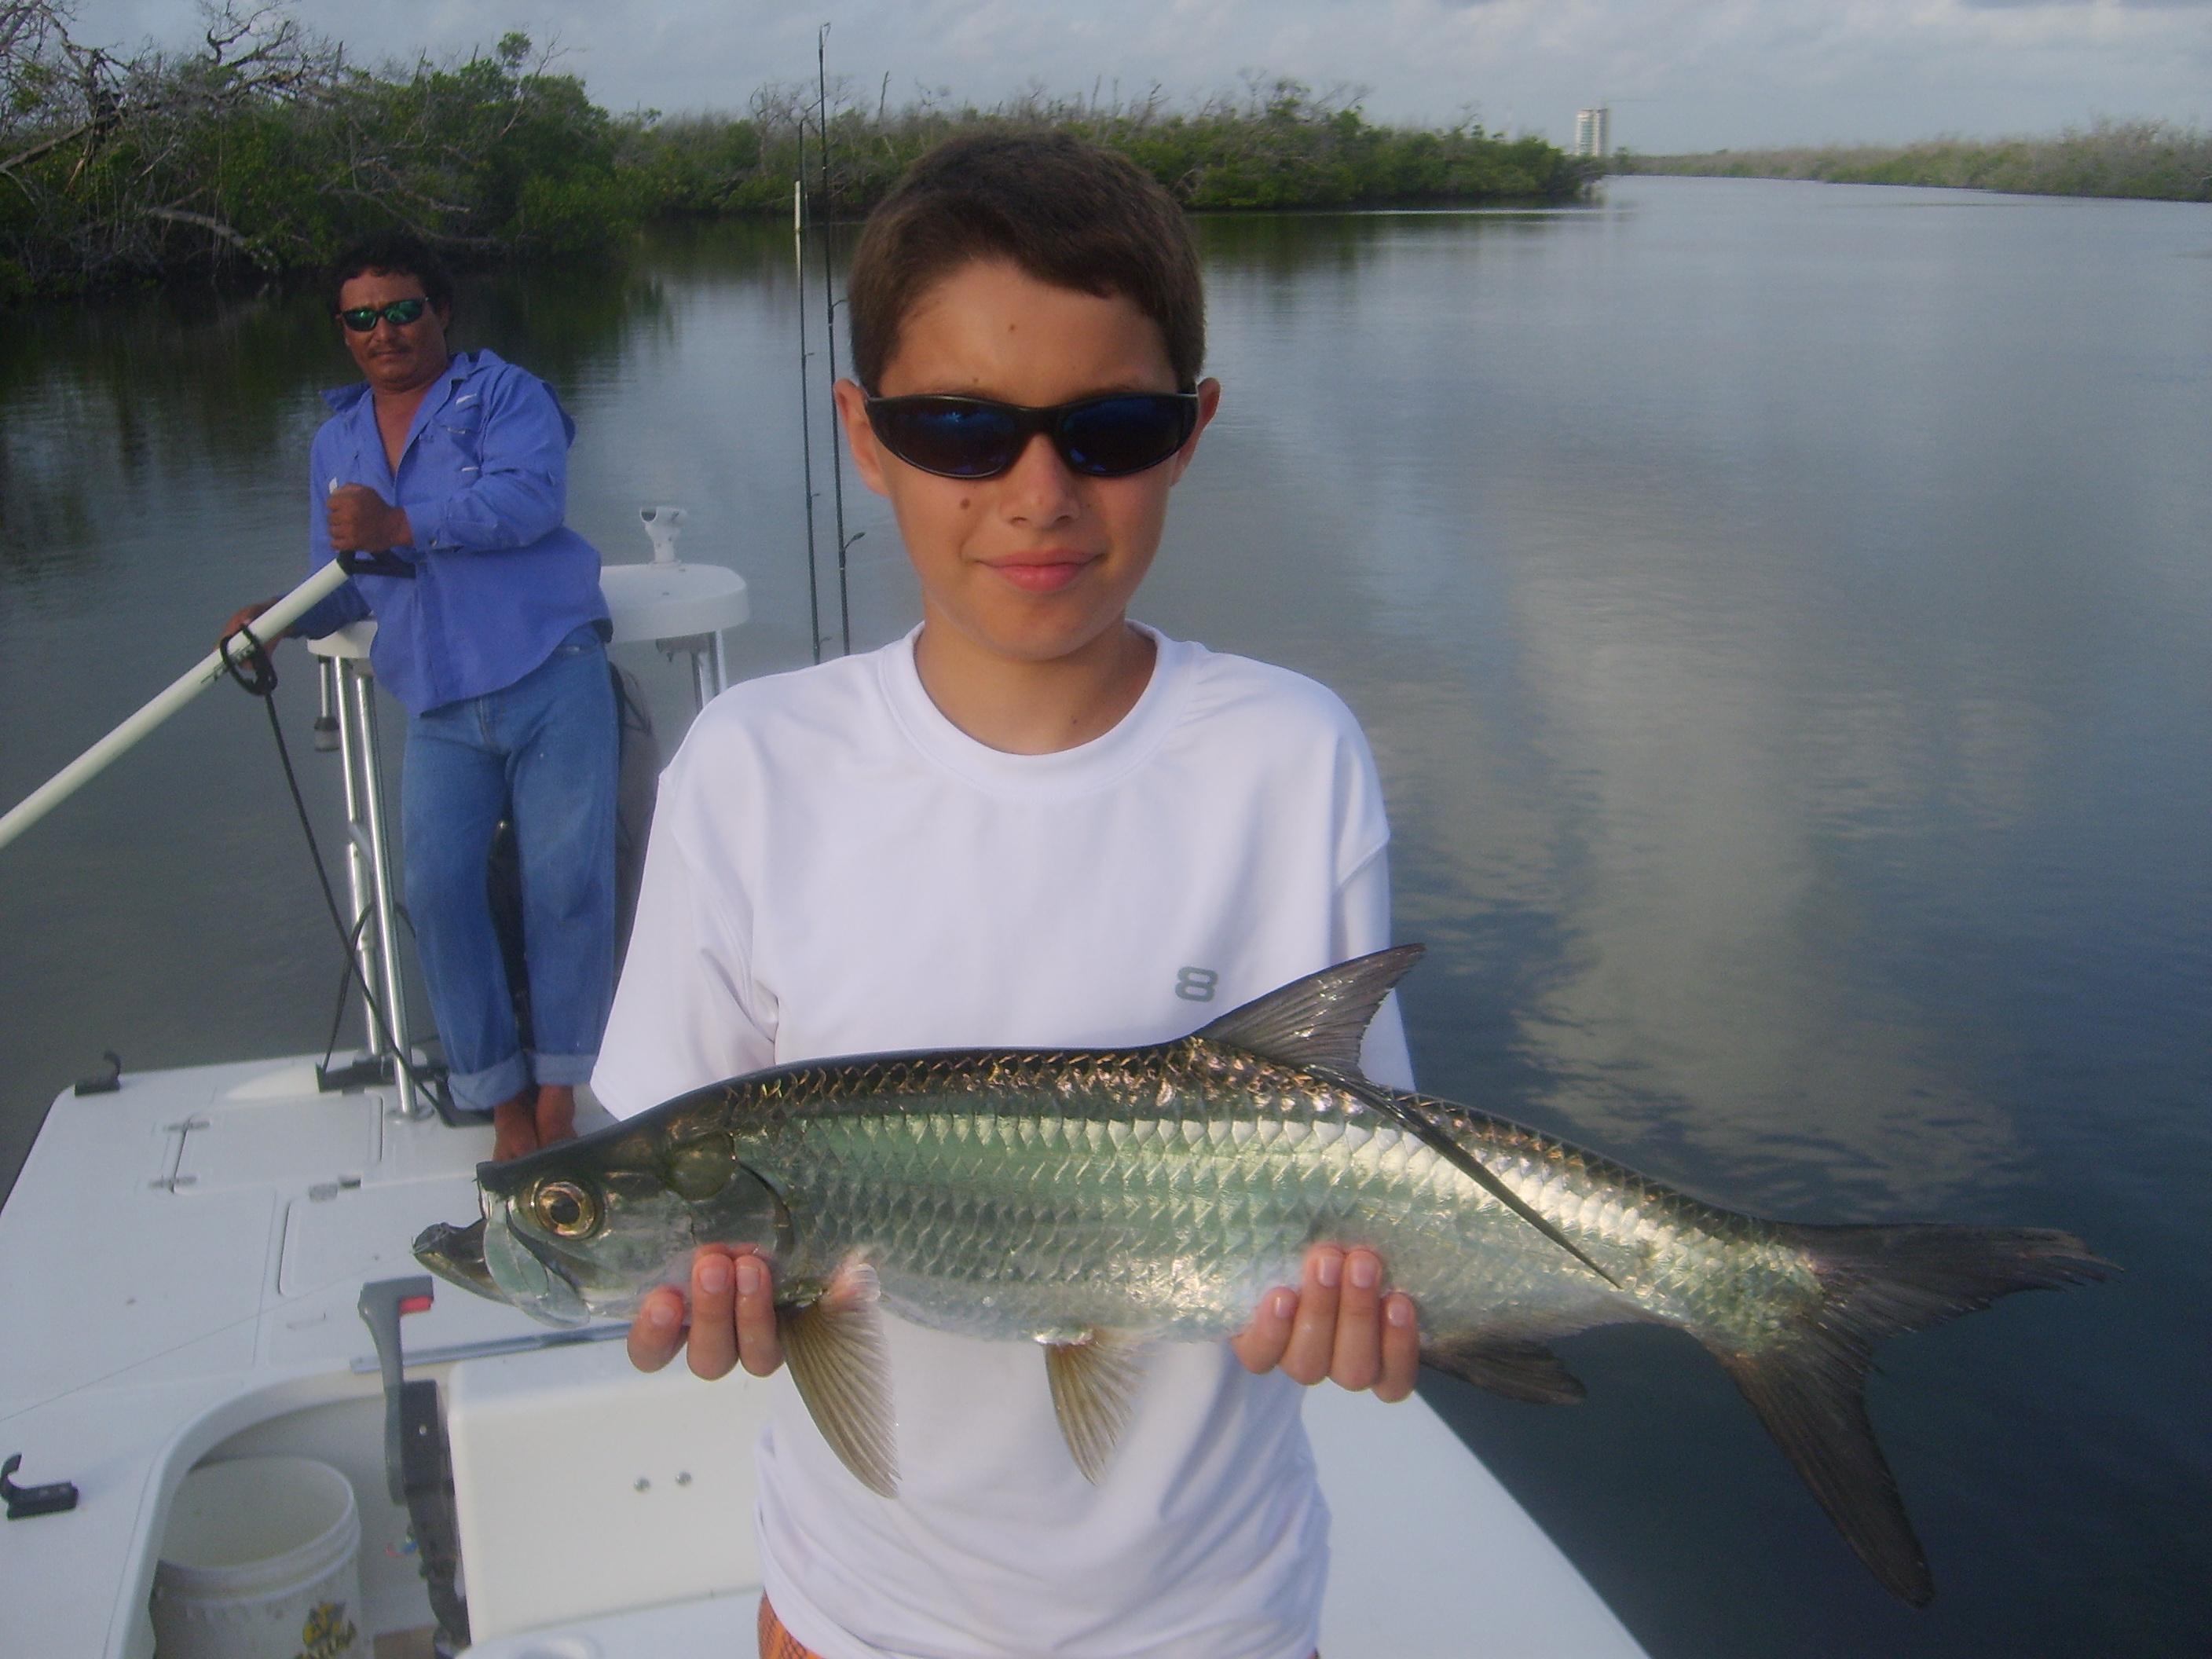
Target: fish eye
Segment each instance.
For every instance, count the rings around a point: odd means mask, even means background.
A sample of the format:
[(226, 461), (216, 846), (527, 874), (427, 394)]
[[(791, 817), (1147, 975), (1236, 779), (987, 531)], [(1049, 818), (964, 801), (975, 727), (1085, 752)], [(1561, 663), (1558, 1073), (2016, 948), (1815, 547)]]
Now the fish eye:
[(581, 1237), (595, 1231), (600, 1219), (600, 1206), (594, 1196), (574, 1182), (564, 1181), (548, 1181), (535, 1188), (528, 1204), (533, 1218), (549, 1232), (564, 1238)]

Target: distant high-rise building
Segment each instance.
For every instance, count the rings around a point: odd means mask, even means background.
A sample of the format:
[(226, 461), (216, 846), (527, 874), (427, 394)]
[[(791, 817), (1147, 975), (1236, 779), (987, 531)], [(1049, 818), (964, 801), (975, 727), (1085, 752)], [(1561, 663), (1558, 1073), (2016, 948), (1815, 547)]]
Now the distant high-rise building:
[(1610, 112), (1608, 106), (1601, 106), (1578, 110), (1577, 117), (1573, 154), (1579, 157), (1603, 158), (1610, 153)]

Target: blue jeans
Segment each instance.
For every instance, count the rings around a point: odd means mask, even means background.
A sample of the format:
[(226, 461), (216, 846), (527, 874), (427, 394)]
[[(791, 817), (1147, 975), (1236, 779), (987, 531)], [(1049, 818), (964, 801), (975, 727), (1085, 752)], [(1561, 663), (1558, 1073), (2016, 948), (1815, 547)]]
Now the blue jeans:
[[(614, 857), (618, 729), (608, 665), (596, 630), (587, 626), (572, 632), (543, 664), (508, 687), (410, 717), (402, 781), (406, 896), (430, 1003), (442, 1041), (457, 1102), (485, 1111), (534, 1083), (575, 1085), (592, 1073), (611, 1000), (614, 969)], [(513, 823), (520, 855), (533, 1049), (522, 1053), (507, 975), (488, 897), (487, 854), (501, 819)]]

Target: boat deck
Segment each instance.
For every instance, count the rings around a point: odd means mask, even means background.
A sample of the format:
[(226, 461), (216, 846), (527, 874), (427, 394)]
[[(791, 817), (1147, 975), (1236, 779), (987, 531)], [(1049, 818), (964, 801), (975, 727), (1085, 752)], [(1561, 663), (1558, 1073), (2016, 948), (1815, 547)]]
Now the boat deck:
[[(9, 1652), (145, 1659), (154, 1652), (148, 1598), (170, 1499), (185, 1473), (208, 1458), (298, 1450), (335, 1464), (353, 1480), (362, 1522), (361, 1626), (389, 1656), (422, 1648), (430, 1616), (400, 1508), (387, 1501), (382, 1468), (382, 1395), (356, 1300), (363, 1282), (416, 1273), (408, 1246), (422, 1226), (474, 1213), (473, 1171), (490, 1134), (392, 1115), (393, 1091), (320, 1094), (305, 1058), (125, 1075), (117, 1092), (58, 1099), (0, 1218), (0, 1455), (22, 1453), (18, 1483), (75, 1482), (77, 1508), (0, 1527), (0, 1595)], [(640, 1377), (612, 1342), (537, 1347), (549, 1334), (518, 1311), (441, 1286), (433, 1308), (404, 1322), (410, 1373), (440, 1378), (448, 1413), (477, 1659), (678, 1659), (747, 1651), (757, 1580), (750, 1534), (750, 1445), (763, 1395), (749, 1379), (703, 1384), (681, 1370)], [(1425, 1405), (1389, 1407), (1323, 1387), (1311, 1395), (1307, 1418), (1336, 1523), (1323, 1645), (1332, 1659), (1638, 1659), (1642, 1650), (1540, 1529)], [(578, 1525), (577, 1516), (618, 1515), (622, 1526)], [(678, 1538), (705, 1540), (694, 1556), (672, 1548)]]

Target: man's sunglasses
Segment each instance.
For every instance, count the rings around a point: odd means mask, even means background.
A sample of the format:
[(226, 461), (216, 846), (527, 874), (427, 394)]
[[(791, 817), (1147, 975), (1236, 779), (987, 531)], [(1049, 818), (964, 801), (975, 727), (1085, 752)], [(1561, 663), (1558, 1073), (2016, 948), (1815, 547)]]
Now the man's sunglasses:
[(380, 307), (363, 307), (339, 311), (337, 315), (345, 328), (355, 332), (366, 333), (374, 330), (380, 319), (401, 327), (410, 325), (422, 317), (428, 304), (427, 298), (417, 296), (400, 300)]
[(933, 394), (868, 398), (866, 406), (871, 427), (883, 447), (905, 463), (933, 475), (962, 479), (984, 479), (1001, 475), (1012, 467), (1033, 436), (1042, 433), (1071, 471), (1094, 477), (1117, 477), (1144, 471), (1168, 459), (1187, 442), (1197, 423), (1199, 398), (1195, 392), (1161, 393), (1116, 393), (1042, 409), (967, 397)]

